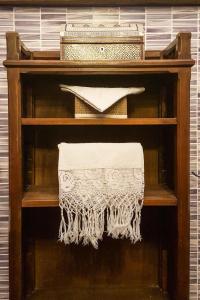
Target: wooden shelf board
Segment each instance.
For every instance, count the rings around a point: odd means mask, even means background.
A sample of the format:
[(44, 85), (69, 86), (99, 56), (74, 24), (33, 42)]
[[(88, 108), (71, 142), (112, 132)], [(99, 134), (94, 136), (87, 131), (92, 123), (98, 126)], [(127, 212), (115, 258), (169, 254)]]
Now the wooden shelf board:
[[(56, 207), (59, 205), (58, 198), (58, 190), (57, 188), (53, 188), (36, 186), (31, 186), (28, 191), (24, 193), (24, 196), (22, 200), (22, 207)], [(145, 190), (144, 205), (147, 206), (176, 206), (177, 204), (177, 199), (173, 193), (168, 188), (161, 186), (153, 186), (155, 187), (147, 188)]]
[(64, 118), (22, 118), (21, 120), (21, 124), (24, 125), (176, 125), (177, 123), (177, 119), (175, 118), (138, 118), (116, 119), (101, 118), (97, 119), (86, 119)]
[(124, 288), (104, 288), (99, 289), (90, 288), (88, 289), (84, 288), (64, 289), (51, 289), (37, 290), (33, 292), (30, 296), (26, 297), (26, 300), (45, 300), (64, 299), (73, 300), (77, 299), (82, 300), (94, 300), (92, 299), (101, 300), (119, 300), (123, 299), (124, 300), (137, 299), (144, 300), (148, 299), (159, 300), (169, 300), (169, 297), (165, 294), (162, 293), (158, 287), (145, 288), (145, 287), (132, 289)]
[[(33, 60), (27, 59), (29, 60), (5, 60), (4, 63), (5, 66), (9, 67), (13, 66), (25, 68), (54, 68), (65, 69), (75, 73), (80, 72), (86, 68), (89, 72), (96, 72), (96, 73), (104, 71), (105, 72), (116, 71), (120, 70), (124, 75), (128, 71), (134, 70), (136, 68), (143, 69), (147, 69), (151, 68), (154, 70), (158, 69), (156, 68), (169, 67), (190, 66), (194, 65), (194, 60), (190, 59), (155, 59), (141, 60), (113, 61), (109, 62), (103, 61), (63, 61), (58, 59), (51, 60), (49, 56), (49, 60), (36, 60), (38, 59)], [(99, 70), (94, 70), (97, 66)]]

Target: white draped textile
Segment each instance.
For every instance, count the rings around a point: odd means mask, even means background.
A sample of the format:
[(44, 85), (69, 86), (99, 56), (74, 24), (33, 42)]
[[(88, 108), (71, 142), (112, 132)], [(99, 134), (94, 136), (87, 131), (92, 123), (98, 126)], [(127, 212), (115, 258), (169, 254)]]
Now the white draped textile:
[(59, 235), (59, 239), (66, 244), (82, 242), (85, 245), (90, 243), (96, 248), (98, 248), (98, 241), (102, 239), (104, 232), (114, 238), (129, 238), (133, 243), (141, 239), (140, 229), (141, 211), (144, 195), (144, 167), (143, 150), (141, 144), (137, 143), (80, 143), (74, 144), (62, 143), (58, 145), (59, 149), (59, 161), (58, 165), (59, 185), (59, 197), (61, 212), (61, 219)]

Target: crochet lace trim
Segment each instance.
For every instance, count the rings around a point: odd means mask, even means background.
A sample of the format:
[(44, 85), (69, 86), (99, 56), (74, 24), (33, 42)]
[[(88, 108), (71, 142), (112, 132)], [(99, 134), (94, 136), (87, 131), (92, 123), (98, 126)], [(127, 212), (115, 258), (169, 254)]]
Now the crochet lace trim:
[(75, 243), (83, 243), (83, 245), (91, 244), (98, 249), (98, 241), (102, 240), (104, 232), (113, 238), (128, 238), (134, 243), (141, 239), (140, 227), (141, 217), (141, 210), (143, 205), (144, 191), (144, 176), (142, 168), (136, 168), (132, 169), (96, 169), (74, 170), (59, 170), (59, 199), (61, 211), (61, 220), (59, 234), (59, 239), (66, 244)]

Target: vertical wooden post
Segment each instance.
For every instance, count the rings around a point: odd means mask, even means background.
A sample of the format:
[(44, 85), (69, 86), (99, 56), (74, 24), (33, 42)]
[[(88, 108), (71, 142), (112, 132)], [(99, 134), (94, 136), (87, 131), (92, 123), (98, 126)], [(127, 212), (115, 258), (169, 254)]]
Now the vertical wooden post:
[(19, 73), (18, 69), (8, 69), (9, 103), (9, 179), (10, 223), (9, 264), (10, 262), (10, 300), (22, 300), (21, 288), (22, 282), (21, 277), (22, 273), (21, 260), (21, 215), (22, 186), (22, 169), (21, 146), (21, 124), (20, 120), (21, 112), (20, 86)]
[(191, 59), (191, 33), (189, 32), (182, 32), (177, 34), (177, 53), (178, 59)]
[(190, 70), (184, 68), (179, 71), (178, 77), (177, 94), (177, 118), (178, 122), (177, 127), (176, 158), (176, 192), (178, 200), (178, 208), (177, 212), (178, 216), (178, 230), (177, 253), (177, 300), (189, 300), (189, 225), (190, 227), (189, 218), (189, 117), (190, 109), (189, 111), (190, 85)]
[[(10, 300), (22, 300), (22, 282), (21, 247), (22, 242), (21, 237), (21, 211), (22, 189), (22, 168), (21, 145), (21, 96), (20, 73), (18, 68), (8, 68), (8, 77), (9, 121), (9, 192), (10, 214), (9, 250), (9, 262), (10, 266), (9, 270), (10, 292)], [(6, 34), (7, 42), (7, 59), (19, 60), (20, 56), (20, 42), (18, 34), (14, 32), (9, 32)]]
[(6, 33), (7, 49), (7, 59), (16, 60), (20, 59), (21, 49), (21, 44), (20, 39), (18, 33), (14, 32), (8, 32)]

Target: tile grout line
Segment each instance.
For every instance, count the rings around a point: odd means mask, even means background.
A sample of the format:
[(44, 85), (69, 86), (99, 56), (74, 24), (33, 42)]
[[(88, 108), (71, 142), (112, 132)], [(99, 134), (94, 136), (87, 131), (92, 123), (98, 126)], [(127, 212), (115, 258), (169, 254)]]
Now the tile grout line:
[(146, 38), (147, 34), (147, 16), (146, 18), (147, 14), (147, 10), (146, 12), (147, 8), (146, 6), (144, 9), (144, 18), (145, 16), (144, 21), (144, 31), (145, 35), (144, 42), (145, 47), (143, 48), (145, 48), (144, 51), (146, 50), (147, 40), (147, 36)]
[[(65, 26), (67, 24), (68, 16), (67, 6), (65, 9)], [(65, 32), (65, 27), (64, 30)]]
[(13, 31), (15, 31), (15, 7), (13, 7)]
[(40, 17), (39, 21), (40, 23), (40, 52), (42, 49), (42, 41), (41, 28), (42, 24), (41, 23), (41, 15), (42, 11), (41, 13), (42, 8), (40, 7), (39, 15)]
[(170, 25), (171, 29), (170, 27), (171, 31), (170, 29), (171, 39), (172, 42), (173, 30), (173, 7), (172, 5), (170, 12), (171, 17), (170, 22), (171, 20), (170, 24), (171, 23)]
[[(198, 300), (199, 296), (199, 284), (198, 286), (199, 278), (199, 244), (198, 238), (199, 226), (198, 213), (199, 209), (198, 196), (198, 179), (196, 180), (197, 182), (196, 186), (197, 194), (197, 231), (197, 300)], [(196, 57), (197, 63), (197, 98), (199, 98), (199, 88), (198, 84), (199, 80), (199, 73), (198, 75), (199, 69), (199, 32), (199, 7), (197, 7), (197, 32), (198, 36), (197, 47), (197, 59)], [(197, 140), (197, 172), (198, 170), (198, 152), (199, 148), (198, 143), (198, 106), (198, 101), (197, 99), (196, 109), (197, 127), (196, 126), (197, 134), (196, 138)]]

